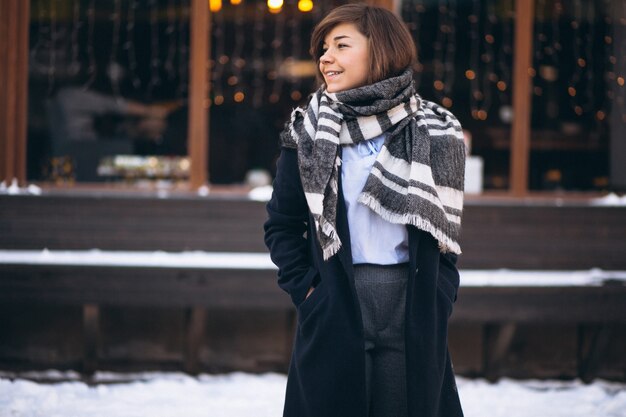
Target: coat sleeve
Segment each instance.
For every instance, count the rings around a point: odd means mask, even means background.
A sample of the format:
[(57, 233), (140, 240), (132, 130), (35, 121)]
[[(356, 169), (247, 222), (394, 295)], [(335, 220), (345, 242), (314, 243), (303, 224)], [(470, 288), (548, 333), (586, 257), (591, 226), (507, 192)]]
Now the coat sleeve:
[(312, 284), (316, 274), (310, 260), (306, 234), (309, 220), (308, 208), (300, 179), (296, 150), (283, 148), (277, 163), (277, 171), (273, 186), (273, 193), (271, 199), (267, 205), (268, 220), (264, 224), (264, 239), (272, 260), (278, 268), (278, 285), (291, 296), (293, 302), (296, 306), (305, 299), (307, 291)]

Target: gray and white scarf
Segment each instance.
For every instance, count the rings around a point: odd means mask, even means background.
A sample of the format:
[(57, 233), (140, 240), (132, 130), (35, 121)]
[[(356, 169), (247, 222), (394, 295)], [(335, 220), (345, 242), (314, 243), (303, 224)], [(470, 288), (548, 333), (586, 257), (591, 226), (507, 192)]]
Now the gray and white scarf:
[(458, 242), (463, 204), (465, 153), (461, 125), (451, 112), (436, 104), (422, 99), (415, 92), (411, 69), (402, 74), (370, 85), (336, 93), (327, 93), (323, 87), (313, 94), (306, 108), (296, 108), (292, 113), (291, 120), (281, 135), (281, 142), (283, 146), (297, 149), (300, 175), (308, 206), (315, 222), (315, 227), (325, 260), (333, 256), (342, 245), (336, 230), (339, 168), (341, 164), (341, 145), (354, 144), (377, 137), (387, 131), (384, 144), (372, 168), (358, 201), (391, 223), (412, 225), (431, 234), (438, 241), (441, 252), (462, 253)]

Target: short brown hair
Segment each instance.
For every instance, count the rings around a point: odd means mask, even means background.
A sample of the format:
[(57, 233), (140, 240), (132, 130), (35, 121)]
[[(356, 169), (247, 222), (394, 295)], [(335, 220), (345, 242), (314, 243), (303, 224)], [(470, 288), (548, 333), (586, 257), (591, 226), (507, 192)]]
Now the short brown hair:
[[(323, 47), (324, 41), (329, 32), (338, 25), (346, 23), (354, 24), (358, 31), (368, 38), (369, 51), (371, 59), (368, 83), (373, 83), (398, 75), (415, 63), (417, 54), (415, 44), (410, 33), (401, 19), (389, 10), (379, 7), (371, 6), (361, 3), (353, 3), (340, 6), (332, 10), (315, 28), (311, 37), (310, 52), (317, 64), (324, 52)], [(318, 78), (323, 79), (320, 72), (318, 66)]]

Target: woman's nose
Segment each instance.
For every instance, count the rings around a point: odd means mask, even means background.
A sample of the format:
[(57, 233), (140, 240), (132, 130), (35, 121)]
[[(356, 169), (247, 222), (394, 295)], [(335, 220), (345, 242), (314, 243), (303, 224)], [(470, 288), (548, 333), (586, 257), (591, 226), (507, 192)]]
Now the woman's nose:
[(332, 62), (333, 59), (332, 54), (330, 54), (328, 50), (324, 52), (320, 58), (320, 62), (326, 64), (324, 63), (328, 63)]

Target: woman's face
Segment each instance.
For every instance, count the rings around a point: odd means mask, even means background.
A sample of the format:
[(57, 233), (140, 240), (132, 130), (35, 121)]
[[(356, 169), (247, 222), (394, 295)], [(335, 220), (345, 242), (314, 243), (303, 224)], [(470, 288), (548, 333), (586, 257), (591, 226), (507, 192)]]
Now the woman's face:
[(325, 36), (323, 47), (324, 52), (319, 61), (319, 69), (323, 76), (328, 92), (335, 93), (366, 85), (369, 77), (370, 67), (369, 47), (367, 37), (360, 33), (354, 24), (344, 23), (336, 26)]

